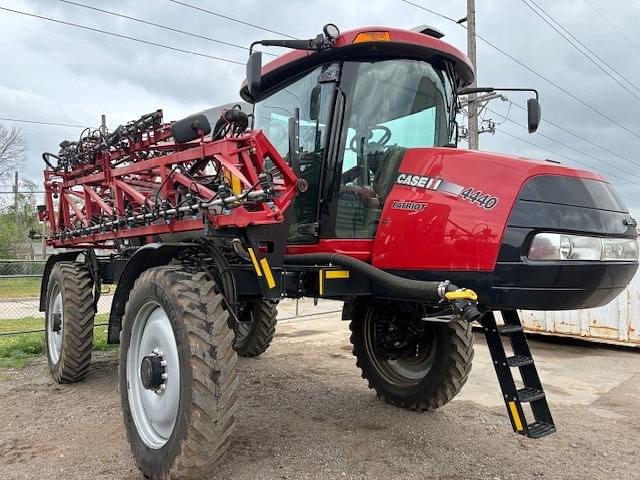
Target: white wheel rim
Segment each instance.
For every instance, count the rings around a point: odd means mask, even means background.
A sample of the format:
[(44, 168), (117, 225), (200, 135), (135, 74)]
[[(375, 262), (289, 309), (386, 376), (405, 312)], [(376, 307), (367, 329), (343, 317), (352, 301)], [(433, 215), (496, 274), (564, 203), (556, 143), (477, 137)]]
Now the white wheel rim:
[[(173, 432), (179, 409), (180, 385), (180, 375), (178, 351), (172, 325), (164, 309), (155, 302), (151, 301), (144, 304), (133, 320), (129, 350), (127, 354), (126, 375), (129, 406), (137, 432), (142, 440), (149, 448), (158, 449), (165, 445)], [(151, 390), (144, 387), (140, 373), (142, 360), (145, 356), (160, 354), (166, 363), (164, 367), (166, 375), (161, 389)]]
[[(49, 311), (49, 317), (47, 323), (47, 331), (46, 331), (49, 356), (53, 364), (57, 364), (59, 361), (62, 347), (63, 331), (63, 323), (64, 319), (63, 314), (63, 300), (61, 291), (59, 286), (55, 284), (50, 295), (48, 313)], [(54, 331), (54, 325), (56, 316), (60, 318), (59, 327)]]

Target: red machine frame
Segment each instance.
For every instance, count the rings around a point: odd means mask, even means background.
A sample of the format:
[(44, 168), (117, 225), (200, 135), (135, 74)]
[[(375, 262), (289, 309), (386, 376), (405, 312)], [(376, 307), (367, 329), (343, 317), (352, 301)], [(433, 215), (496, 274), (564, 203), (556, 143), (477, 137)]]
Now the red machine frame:
[[(47, 221), (51, 230), (48, 244), (55, 247), (80, 248), (93, 247), (112, 248), (116, 239), (139, 237), (151, 237), (158, 234), (202, 230), (204, 219), (216, 228), (280, 223), (284, 220), (283, 213), (296, 195), (297, 176), (261, 131), (249, 131), (237, 136), (214, 141), (206, 140), (201, 130), (199, 140), (181, 144), (173, 142), (171, 124), (162, 124), (137, 134), (135, 139), (122, 148), (105, 149), (96, 154), (94, 163), (63, 171), (48, 167), (44, 171), (46, 209), (40, 212), (40, 220)], [(233, 194), (226, 198), (215, 191), (195, 181), (184, 168), (204, 159), (216, 165), (217, 175), (224, 174)], [(269, 192), (264, 190), (261, 181), (266, 159), (270, 159), (278, 173)], [(190, 207), (178, 210), (178, 199), (186, 192), (192, 196)], [(204, 218), (195, 218), (197, 210), (204, 210)]]

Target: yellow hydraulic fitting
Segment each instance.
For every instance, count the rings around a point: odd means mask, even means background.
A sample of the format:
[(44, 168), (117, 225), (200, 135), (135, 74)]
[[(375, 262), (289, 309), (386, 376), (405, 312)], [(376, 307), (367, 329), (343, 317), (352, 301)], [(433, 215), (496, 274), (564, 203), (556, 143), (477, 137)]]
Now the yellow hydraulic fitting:
[(477, 301), (478, 297), (475, 291), (468, 289), (460, 289), (455, 291), (445, 292), (445, 298), (450, 301), (461, 300), (466, 300)]

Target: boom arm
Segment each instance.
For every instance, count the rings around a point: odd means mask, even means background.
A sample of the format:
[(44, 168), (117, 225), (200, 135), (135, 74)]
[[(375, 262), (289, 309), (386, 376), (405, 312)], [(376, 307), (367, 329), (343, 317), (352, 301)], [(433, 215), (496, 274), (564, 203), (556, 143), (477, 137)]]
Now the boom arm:
[[(48, 243), (55, 247), (112, 247), (116, 239), (139, 237), (174, 232), (201, 230), (205, 224), (218, 228), (280, 223), (296, 192), (297, 178), (289, 166), (262, 132), (230, 128), (231, 135), (216, 141), (204, 138), (210, 125), (202, 126), (202, 117), (188, 125), (193, 127), (195, 140), (179, 143), (174, 140), (174, 130), (184, 133), (186, 119), (176, 124), (162, 123), (162, 111), (157, 111), (125, 126), (119, 126), (110, 136), (99, 133), (90, 134), (77, 143), (63, 142), (60, 155), (45, 154), (45, 207), (40, 212), (41, 220), (48, 221), (51, 233)], [(58, 160), (58, 166), (53, 166), (52, 158)]]

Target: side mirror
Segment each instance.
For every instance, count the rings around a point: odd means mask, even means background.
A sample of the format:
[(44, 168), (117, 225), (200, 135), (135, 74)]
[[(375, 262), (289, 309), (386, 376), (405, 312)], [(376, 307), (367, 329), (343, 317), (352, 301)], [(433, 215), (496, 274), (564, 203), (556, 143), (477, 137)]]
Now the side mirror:
[(246, 78), (248, 91), (252, 98), (256, 98), (260, 94), (262, 65), (262, 52), (256, 51), (251, 53), (246, 66)]
[(529, 98), (527, 102), (528, 126), (528, 132), (533, 133), (537, 130), (541, 119), (541, 108), (540, 104), (537, 99), (533, 98)]
[(316, 85), (311, 92), (310, 99), (309, 112), (310, 120), (318, 120), (320, 112), (321, 89), (321, 85)]

